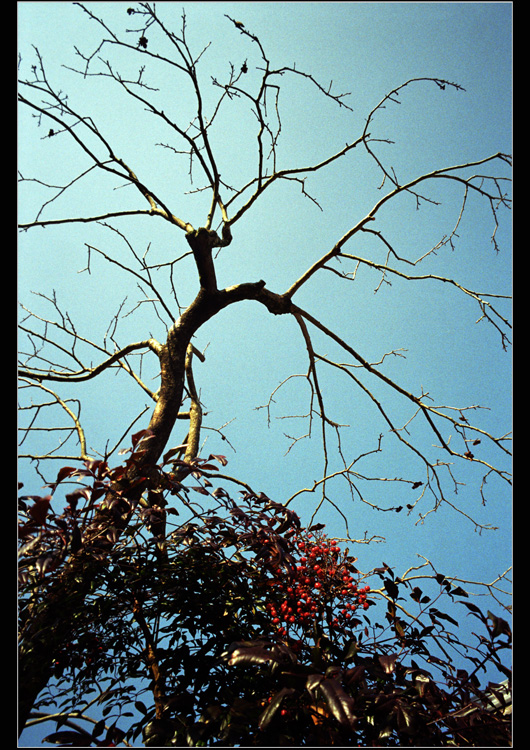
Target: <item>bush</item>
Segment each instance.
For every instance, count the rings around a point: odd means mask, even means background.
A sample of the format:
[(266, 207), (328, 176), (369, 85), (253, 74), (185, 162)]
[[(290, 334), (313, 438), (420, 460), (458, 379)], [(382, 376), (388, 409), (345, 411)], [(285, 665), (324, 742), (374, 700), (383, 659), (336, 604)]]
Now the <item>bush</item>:
[[(30, 659), (35, 640), (45, 639), (52, 657), (52, 680), (33, 709), (59, 703), (63, 714), (57, 729), (96, 692), (104, 717), (118, 717), (97, 723), (92, 733), (64, 729), (48, 736), (48, 741), (87, 746), (105, 746), (142, 737), (145, 746), (228, 745), (359, 745), (363, 746), (510, 745), (510, 722), (506, 694), (498, 684), (479, 685), (478, 673), (488, 667), (509, 675), (499, 653), (510, 646), (509, 624), (467, 601), (467, 593), (440, 576), (431, 579), (438, 592), (434, 600), (405, 579), (396, 578), (387, 564), (365, 575), (355, 565), (357, 561), (338, 541), (328, 538), (321, 524), (305, 529), (294, 512), (263, 495), (244, 490), (236, 503), (224, 488), (212, 489), (213, 460), (225, 462), (222, 456), (194, 462), (195, 487), (184, 487), (173, 472), (159, 466), (149, 491), (158, 493), (158, 506), (139, 502), (126, 528), (119, 530), (116, 520), (124, 507), (107, 490), (125, 468), (111, 470), (104, 462), (86, 462), (84, 470), (62, 469), (52, 490), (75, 477), (85, 485), (66, 496), (62, 514), (52, 511), (51, 496), (21, 498), (21, 628), (23, 653)], [(35, 634), (32, 626), (43, 602), (58, 585), (63, 585), (63, 606), (71, 608), (73, 616), (56, 622), (53, 632)], [(480, 622), (483, 630), (474, 646), (460, 643), (457, 619), (434, 606), (444, 599), (457, 603)], [(146, 532), (160, 514), (176, 521), (162, 540)], [(409, 615), (403, 604), (406, 594), (418, 606), (418, 615)], [(167, 507), (165, 497), (178, 496), (181, 510)], [(383, 622), (372, 622), (372, 612), (382, 614)], [(114, 514), (101, 521), (106, 504)], [(187, 509), (184, 523), (177, 517)], [(451, 648), (461, 655), (453, 661)], [(202, 506), (192, 496), (205, 498)]]

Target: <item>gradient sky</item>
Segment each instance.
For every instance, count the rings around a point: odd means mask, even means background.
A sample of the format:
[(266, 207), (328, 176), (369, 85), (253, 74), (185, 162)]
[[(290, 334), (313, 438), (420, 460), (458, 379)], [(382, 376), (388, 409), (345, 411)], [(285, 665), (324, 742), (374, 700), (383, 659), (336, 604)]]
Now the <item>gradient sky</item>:
[[(360, 135), (368, 114), (387, 92), (413, 77), (435, 77), (460, 84), (465, 92), (421, 82), (379, 113), (371, 128), (371, 136), (394, 141), (375, 145), (402, 182), (434, 169), (511, 151), (511, 3), (160, 2), (156, 5), (165, 22), (179, 30), (182, 7), (186, 11), (188, 44), (197, 52), (211, 42), (199, 65), (206, 107), (219, 95), (210, 78), (225, 79), (229, 60), (238, 68), (247, 58), (250, 83), (260, 62), (255, 46), (235, 30), (225, 14), (242, 21), (261, 41), (273, 67), (296, 66), (336, 92), (352, 92), (345, 100), (353, 114), (321, 96), (307, 79), (283, 76), (280, 102), (282, 121), (277, 167), (289, 168), (317, 163)], [(479, 319), (480, 311), (472, 301), (442, 283), (393, 281), (374, 294), (380, 276), (362, 268), (353, 284), (321, 270), (294, 301), (344, 338), (365, 358), (374, 362), (393, 349), (407, 355), (386, 358), (386, 373), (409, 391), (428, 391), (436, 404), (487, 407), (471, 415), (498, 436), (510, 431), (511, 355), (503, 351), (497, 331)], [(306, 412), (308, 389), (302, 378), (291, 379), (278, 393), (268, 428), (266, 409), (255, 410), (288, 375), (307, 373), (307, 354), (296, 323), (249, 302), (227, 309), (200, 332), (194, 344), (208, 355), (204, 364), (196, 364), (195, 376), (208, 414), (206, 425), (216, 429), (229, 422), (223, 442), (216, 431), (206, 431), (204, 453), (225, 453), (229, 460), (226, 471), (281, 501), (320, 478), (322, 452), (316, 423), (313, 438), (291, 445), (284, 435), (303, 435), (306, 422), (276, 418)], [(83, 78), (66, 68), (83, 64), (72, 47), (91, 55), (101, 39), (100, 26), (68, 2), (18, 2), (20, 78), (30, 77), (35, 45), (41, 53), (50, 83), (68, 93), (71, 105), (90, 116), (136, 174), (168, 202), (174, 214), (198, 227), (205, 222), (210, 197), (189, 191), (188, 163), (155, 143), (172, 143), (171, 134), (139, 107), (133, 107), (105, 77)], [(232, 244), (221, 252), (216, 266), (220, 286), (264, 278), (269, 289), (282, 293), (380, 199), (380, 178), (369, 161), (355, 150), (326, 171), (308, 177), (305, 187), (323, 209), (302, 195), (298, 183), (277, 185), (234, 227)], [(354, 548), (363, 571), (388, 561), (399, 574), (425, 554), (442, 573), (470, 580), (494, 580), (511, 562), (511, 493), (508, 484), (488, 478), (486, 508), (478, 492), (481, 474), (471, 462), (453, 467), (460, 484), (450, 499), (478, 522), (499, 527), (479, 534), (473, 524), (446, 505), (417, 526), (418, 515), (431, 507), (427, 496), (412, 514), (380, 513), (349, 497), (340, 481), (329, 495), (348, 518), (351, 537), (382, 535), (387, 542)], [(79, 224), (30, 230), (19, 239), (19, 301), (45, 317), (54, 313), (43, 299), (29, 292), (55, 293), (82, 335), (100, 340), (125, 297), (124, 311), (131, 311), (142, 297), (132, 278), (91, 255), (91, 274), (79, 272), (88, 265), (85, 241), (106, 249), (126, 264), (129, 257), (124, 242), (99, 226)], [(471, 196), (452, 251), (447, 245), (412, 270), (451, 277), (475, 291), (511, 294), (511, 216), (502, 211), (498, 255), (489, 240), (494, 226), (487, 206)], [(443, 205), (416, 205), (403, 197), (378, 215), (377, 225), (399, 254), (414, 261), (454, 228), (462, 200), (460, 191), (436, 185), (427, 193)], [(115, 443), (148, 400), (138, 388), (107, 375), (76, 390), (60, 391), (83, 398), (83, 420), (89, 445), (100, 451)], [(90, 164), (66, 138), (44, 139), (50, 127), (19, 111), (19, 169), (22, 175), (60, 186)], [(342, 445), (349, 460), (376, 447), (378, 434), (385, 431), (372, 404), (343, 377), (322, 367), (319, 374), (330, 418), (351, 425)], [(223, 181), (241, 186), (253, 173), (255, 126), (242, 101), (235, 101), (220, 118), (214, 141)], [(115, 208), (146, 208), (133, 191), (90, 176), (45, 209), (45, 217), (93, 215)], [(183, 233), (155, 218), (137, 217), (115, 221), (142, 255), (150, 242), (152, 262), (170, 261), (188, 249)], [(383, 453), (358, 463), (360, 474), (424, 480), (424, 470), (386, 434)], [(164, 339), (164, 326), (147, 304), (119, 323), (116, 335), (121, 346), (150, 337)], [(175, 75), (158, 78), (165, 111), (187, 123), (193, 115), (187, 89)], [(409, 484), (365, 482), (365, 498), (388, 508), (414, 500)], [(50, 192), (37, 183), (24, 182), (19, 189), (19, 221), (31, 221)], [(105, 2), (86, 5), (116, 30), (137, 25), (125, 11), (131, 3)], [(197, 289), (193, 263), (188, 259), (177, 265), (179, 303), (191, 302)], [(342, 516), (326, 503), (317, 516), (331, 535), (344, 536)], [(383, 262), (381, 246), (362, 237), (344, 250)], [(373, 392), (389, 401), (397, 422), (412, 416), (403, 401), (376, 385)], [(18, 471), (28, 493), (40, 493), (42, 482), (22, 460)], [(320, 498), (306, 493), (292, 505), (307, 522)], [(313, 340), (319, 353), (344, 363), (346, 355), (317, 334)], [(435, 438), (419, 425), (416, 433), (431, 447)], [(156, 364), (145, 362), (146, 383), (156, 376)], [(112, 61), (120, 71), (128, 65), (119, 53)], [(175, 446), (184, 438), (185, 429), (174, 430)], [(509, 305), (499, 299), (498, 310), (509, 315)], [(496, 460), (493, 452), (483, 445), (485, 460)], [(132, 431), (147, 426), (148, 412)], [(202, 184), (197, 168), (194, 189)], [(45, 443), (27, 442), (38, 451)]]

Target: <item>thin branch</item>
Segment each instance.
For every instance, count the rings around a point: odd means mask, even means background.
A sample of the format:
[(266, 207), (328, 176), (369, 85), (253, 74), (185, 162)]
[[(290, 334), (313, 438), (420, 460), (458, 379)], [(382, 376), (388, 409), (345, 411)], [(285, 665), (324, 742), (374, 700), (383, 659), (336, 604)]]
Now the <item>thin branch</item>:
[[(402, 192), (410, 192), (413, 187), (422, 182), (434, 179), (451, 179), (463, 184), (466, 190), (473, 189), (491, 201), (495, 197), (479, 186), (472, 183), (474, 177), (466, 178), (449, 173), (489, 162), (497, 159), (506, 160), (506, 155), (498, 153), (492, 156), (476, 161), (445, 168), (438, 169), (419, 176), (401, 186), (397, 185), (377, 202), (364, 218), (362, 219), (343, 235), (341, 239), (325, 254), (317, 261), (286, 291), (285, 296), (291, 297), (319, 270), (335, 257), (341, 255), (341, 250), (345, 243), (360, 231), (369, 231), (380, 236), (380, 233), (366, 227), (367, 224), (375, 220), (378, 212), (386, 203)], [(507, 201), (503, 196), (503, 201), (506, 205)]]
[[(86, 438), (79, 419), (68, 406), (66, 402), (62, 399), (54, 392), (39, 382), (38, 387), (45, 392), (51, 395), (75, 424), (71, 431), (75, 430), (78, 437), (80, 448), (80, 458), (84, 460), (89, 458), (86, 448)], [(20, 379), (28, 384), (31, 382), (27, 376)], [(69, 439), (67, 437), (55, 450), (57, 450)], [(31, 425), (27, 429), (31, 431), (32, 427)], [(47, 428), (47, 431), (49, 431), (54, 428)]]
[[(418, 397), (407, 391), (394, 381), (387, 376), (376, 369), (348, 344), (344, 341), (336, 334), (325, 326), (317, 319), (297, 306), (292, 305), (293, 313), (297, 313), (310, 322), (350, 354), (369, 372), (384, 382), (394, 390), (416, 405), (419, 409), (428, 423), (431, 429), (438, 439), (443, 450), (453, 456), (457, 456), (461, 458), (469, 458), (466, 455), (453, 451), (449, 444), (442, 436), (431, 416), (433, 409), (427, 405)], [(480, 459), (472, 459), (494, 470), (501, 477), (511, 484), (508, 473), (494, 468), (484, 461)], [(356, 379), (359, 385), (361, 382)]]
[[(132, 343), (124, 347), (110, 356), (104, 361), (95, 367), (91, 368), (85, 367), (80, 371), (68, 373), (59, 373), (52, 371), (20, 370), (19, 374), (24, 377), (37, 381), (48, 380), (58, 382), (82, 382), (91, 379), (95, 377), (133, 351), (147, 348), (152, 349), (151, 339), (143, 341)], [(32, 332), (32, 335), (37, 336), (40, 335)]]

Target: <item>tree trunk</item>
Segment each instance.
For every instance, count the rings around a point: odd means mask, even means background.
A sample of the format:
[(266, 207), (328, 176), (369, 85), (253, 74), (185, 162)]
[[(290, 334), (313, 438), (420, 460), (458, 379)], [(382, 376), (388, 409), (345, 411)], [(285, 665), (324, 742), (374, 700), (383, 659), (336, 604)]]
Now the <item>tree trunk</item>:
[[(225, 307), (238, 301), (254, 299), (265, 305), (271, 313), (285, 314), (291, 310), (290, 300), (265, 289), (265, 282), (244, 283), (222, 290), (217, 290), (212, 255), (213, 247), (222, 243), (214, 232), (200, 229), (186, 235), (196, 260), (201, 286), (195, 299), (170, 329), (165, 344), (155, 347), (160, 361), (161, 381), (159, 396), (148, 426), (150, 435), (138, 457), (123, 478), (112, 484), (107, 497), (114, 500), (110, 509), (99, 510), (89, 531), (85, 533), (81, 550), (71, 557), (50, 587), (44, 603), (23, 629), (19, 659), (19, 733), (23, 730), (32, 708), (39, 694), (46, 686), (52, 674), (53, 660), (65, 641), (72, 637), (72, 625), (75, 614), (82, 606), (92, 582), (91, 566), (102, 564), (94, 561), (91, 552), (95, 543), (101, 555), (101, 528), (108, 524), (121, 531), (126, 528), (136, 505), (149, 482), (149, 476), (168, 443), (182, 403), (187, 349), (192, 337), (204, 323)], [(115, 503), (116, 493), (122, 498), (123, 502)], [(113, 546), (109, 541), (107, 552)]]

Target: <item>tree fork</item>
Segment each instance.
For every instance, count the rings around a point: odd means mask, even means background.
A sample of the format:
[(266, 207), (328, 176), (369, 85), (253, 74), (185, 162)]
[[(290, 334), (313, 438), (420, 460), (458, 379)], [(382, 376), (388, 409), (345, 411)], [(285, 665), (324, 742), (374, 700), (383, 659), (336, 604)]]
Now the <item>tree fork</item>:
[[(71, 627), (61, 627), (61, 623), (70, 623), (89, 593), (92, 581), (91, 566), (100, 564), (92, 558), (91, 551), (95, 545), (101, 554), (101, 527), (112, 526), (119, 532), (126, 529), (137, 503), (148, 485), (153, 470), (168, 443), (182, 404), (188, 347), (193, 336), (205, 322), (229, 305), (244, 300), (255, 300), (264, 305), (270, 313), (277, 315), (290, 313), (293, 307), (290, 298), (267, 290), (264, 281), (242, 283), (222, 290), (217, 289), (212, 253), (213, 247), (224, 246), (232, 240), (228, 230), (223, 231), (223, 240), (214, 232), (202, 228), (187, 233), (186, 237), (194, 253), (200, 280), (200, 289), (194, 300), (170, 329), (164, 345), (153, 343), (151, 347), (159, 357), (161, 372), (159, 396), (148, 426), (148, 436), (136, 462), (132, 463), (126, 475), (112, 484), (107, 495), (107, 500), (112, 500), (111, 507), (98, 513), (92, 530), (84, 537), (82, 549), (74, 555), (47, 594), (41, 613), (32, 617), (32, 627), (26, 631), (20, 650), (19, 683), (19, 733), (23, 730), (35, 701), (52, 676), (53, 659), (65, 638), (72, 636)], [(74, 578), (76, 582), (77, 593), (74, 599), (69, 593)], [(114, 545), (109, 540), (107, 553)], [(123, 501), (116, 503), (116, 496)]]

